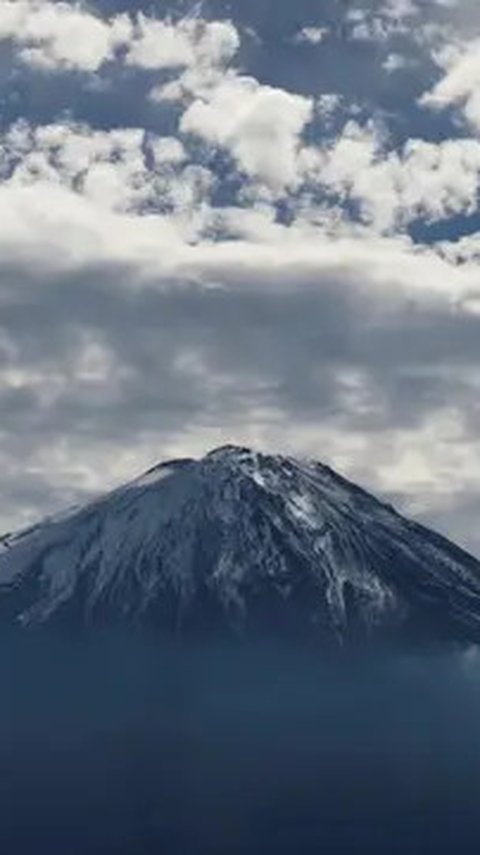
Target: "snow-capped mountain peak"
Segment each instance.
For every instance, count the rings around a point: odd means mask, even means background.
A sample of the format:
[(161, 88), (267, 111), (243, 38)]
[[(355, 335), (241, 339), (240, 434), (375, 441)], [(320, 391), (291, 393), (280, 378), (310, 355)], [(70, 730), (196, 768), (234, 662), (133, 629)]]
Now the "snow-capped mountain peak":
[(250, 449), (228, 445), (212, 451), (200, 460), (182, 459), (158, 464), (144, 475), (82, 507), (0, 540), (0, 621), (27, 627), (62, 624), (69, 627), (117, 622), (157, 628), (168, 634), (258, 633), (342, 643), (348, 639), (410, 633), (473, 640), (480, 639), (480, 563), (447, 540), (400, 516), (391, 508), (316, 461), (260, 453)]

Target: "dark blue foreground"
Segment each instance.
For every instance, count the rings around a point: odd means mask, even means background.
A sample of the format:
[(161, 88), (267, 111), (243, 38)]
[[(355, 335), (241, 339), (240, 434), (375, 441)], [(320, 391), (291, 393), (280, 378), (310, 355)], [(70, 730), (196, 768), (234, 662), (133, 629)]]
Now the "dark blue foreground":
[(0, 850), (17, 855), (90, 855), (94, 853), (185, 855), (200, 853), (370, 853), (478, 853), (480, 842), (480, 667), (473, 658), (454, 654), (423, 656), (383, 656), (374, 661), (342, 659), (320, 663), (311, 656), (278, 649), (208, 650), (163, 650), (132, 640), (105, 638), (87, 643), (32, 639), (4, 643), (0, 657), (2, 700), (0, 715)]

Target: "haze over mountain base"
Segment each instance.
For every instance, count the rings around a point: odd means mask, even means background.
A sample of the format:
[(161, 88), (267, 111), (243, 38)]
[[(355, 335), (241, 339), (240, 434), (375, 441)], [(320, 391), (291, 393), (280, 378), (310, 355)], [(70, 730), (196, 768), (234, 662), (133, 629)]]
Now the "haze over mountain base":
[(322, 660), (278, 646), (162, 650), (117, 634), (70, 644), (30, 637), (1, 645), (0, 672), (4, 697), (0, 713), (0, 844), (2, 851), (25, 855), (111, 855), (198, 855), (277, 855), (312, 855), (317, 852), (363, 854), (477, 853), (480, 834), (478, 795), (480, 784), (480, 667), (475, 656), (388, 657)]

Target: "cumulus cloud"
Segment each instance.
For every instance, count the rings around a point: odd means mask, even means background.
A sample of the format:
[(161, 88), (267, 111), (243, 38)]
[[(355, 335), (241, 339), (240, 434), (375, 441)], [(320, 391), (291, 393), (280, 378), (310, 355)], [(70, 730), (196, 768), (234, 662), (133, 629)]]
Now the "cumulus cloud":
[(66, 210), (66, 223), (94, 222), (108, 213), (184, 212), (187, 208), (193, 216), (195, 202), (205, 202), (213, 177), (206, 168), (186, 163), (186, 153), (179, 139), (148, 134), (142, 128), (128, 128), (103, 131), (84, 125), (69, 122), (33, 127), (23, 121), (11, 127), (0, 139), (0, 172), (4, 178), (0, 193), (12, 206), (11, 225), (15, 224), (15, 213), (24, 203), (31, 206), (31, 215), (44, 204), (50, 214), (42, 217), (46, 226), (53, 217), (57, 206)]
[(345, 197), (355, 200), (359, 204), (361, 218), (364, 222), (373, 224), (379, 231), (389, 231), (419, 218), (431, 221), (444, 219), (459, 214), (468, 214), (476, 211), (480, 178), (480, 143), (475, 139), (460, 139), (434, 143), (419, 139), (409, 139), (401, 151), (391, 150), (374, 124), (361, 125), (352, 119), (331, 145), (319, 150), (306, 150), (303, 155), (305, 167), (311, 181), (316, 181)]
[[(183, 24), (190, 40), (191, 49), (189, 55), (185, 51), (182, 65), (189, 66), (181, 75), (153, 89), (150, 96), (156, 102), (177, 101), (185, 105), (179, 127), (180, 134), (194, 135), (210, 145), (228, 152), (245, 175), (262, 183), (275, 197), (300, 184), (299, 157), (303, 132), (313, 116), (314, 100), (278, 87), (262, 84), (255, 78), (240, 73), (232, 68), (225, 69), (223, 65), (233, 58), (238, 48), (238, 33), (232, 25), (227, 23), (209, 24), (208, 29), (188, 20)], [(142, 60), (136, 53), (130, 55), (131, 61), (141, 64)]]
[(105, 18), (83, 6), (64, 1), (54, 2), (47, 0), (0, 0), (0, 40), (9, 40), (18, 46), (20, 59), (25, 63), (48, 70), (71, 70), (95, 73), (121, 49), (125, 62), (129, 65), (146, 69), (169, 69), (193, 67), (218, 66), (230, 60), (239, 48), (239, 35), (231, 22), (216, 21), (208, 22), (194, 16), (175, 21), (168, 19), (161, 20), (138, 13), (133, 8), (130, 13)]
[(25, 63), (51, 70), (60, 68), (90, 72), (97, 71), (104, 62), (113, 58), (116, 50), (130, 39), (132, 32), (131, 20), (125, 15), (119, 15), (106, 21), (76, 5), (66, 2), (53, 3), (42, 0), (1, 0), (0, 5), (0, 40), (10, 40), (20, 46), (20, 57)]
[(231, 22), (216, 21), (208, 22), (195, 18), (186, 18), (177, 22), (150, 19), (140, 14), (136, 22), (135, 36), (129, 48), (126, 59), (129, 64), (149, 69), (154, 69), (219, 66), (231, 60), (238, 50), (240, 42), (237, 30)]
[[(384, 239), (380, 236), (392, 218), (392, 205), (405, 212), (441, 214), (447, 205), (465, 208), (475, 190), (480, 166), (480, 145), (475, 141), (464, 141), (457, 153), (454, 142), (437, 145), (411, 143), (402, 161), (375, 156), (376, 138), (358, 127), (348, 128), (332, 149), (313, 151), (319, 175), (312, 177), (338, 190), (349, 186), (366, 207), (366, 219), (380, 220), (381, 228), (363, 231), (347, 219), (332, 230), (309, 219), (301, 205), (289, 224), (277, 221), (275, 208), (264, 202), (255, 206), (215, 205), (211, 194), (217, 178), (207, 167), (187, 161), (185, 150), (176, 138), (158, 137), (137, 128), (100, 131), (81, 124), (63, 123), (35, 127), (19, 122), (0, 138), (0, 168), (4, 178), (0, 186), (0, 241), (4, 258), (34, 257), (52, 271), (99, 263), (134, 264), (147, 275), (216, 282), (240, 268), (244, 274), (263, 281), (271, 266), (279, 286), (293, 274), (312, 276), (329, 269), (354, 270), (357, 264), (372, 282), (380, 274), (397, 283), (422, 283), (425, 258), (431, 266), (434, 283), (427, 287), (458, 299), (475, 285), (475, 275), (467, 264), (441, 275), (446, 265), (436, 251), (412, 252), (411, 242), (404, 238)], [(462, 187), (460, 165), (471, 165), (473, 178)], [(222, 239), (210, 238), (215, 228)], [(457, 282), (457, 291), (451, 290), (451, 281)], [(169, 246), (167, 256), (158, 249)], [(448, 151), (442, 164), (443, 146)], [(400, 265), (402, 276), (395, 272)]]
[(420, 103), (435, 110), (441, 110), (451, 107), (458, 107), (469, 125), (480, 132), (480, 39), (476, 39), (466, 44), (449, 45), (433, 55), (437, 63), (444, 71), (444, 75), (438, 83), (420, 99)]
[(283, 90), (259, 84), (255, 79), (231, 74), (192, 102), (182, 117), (180, 129), (183, 133), (196, 134), (212, 144), (226, 148), (230, 152), (246, 175), (260, 180), (276, 194), (296, 186), (300, 180), (298, 162), (301, 135), (313, 114), (313, 100)]

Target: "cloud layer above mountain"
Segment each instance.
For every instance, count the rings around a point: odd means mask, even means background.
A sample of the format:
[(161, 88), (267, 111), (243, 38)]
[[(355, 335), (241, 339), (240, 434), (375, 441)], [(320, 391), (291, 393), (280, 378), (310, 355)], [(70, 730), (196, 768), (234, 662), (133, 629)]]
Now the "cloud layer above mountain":
[(393, 0), (309, 2), (239, 2), (172, 3), (166, 11), (153, 13), (151, 4), (109, 0), (89, 4), (38, 0), (0, 0), (0, 459), (3, 474), (0, 507), (4, 529), (116, 483), (168, 455), (201, 453), (219, 442), (234, 441), (321, 458), (476, 547), (475, 520), (480, 503), (479, 377), (480, 347), (480, 221), (478, 203), (480, 172), (480, 14), (474, 2)]

